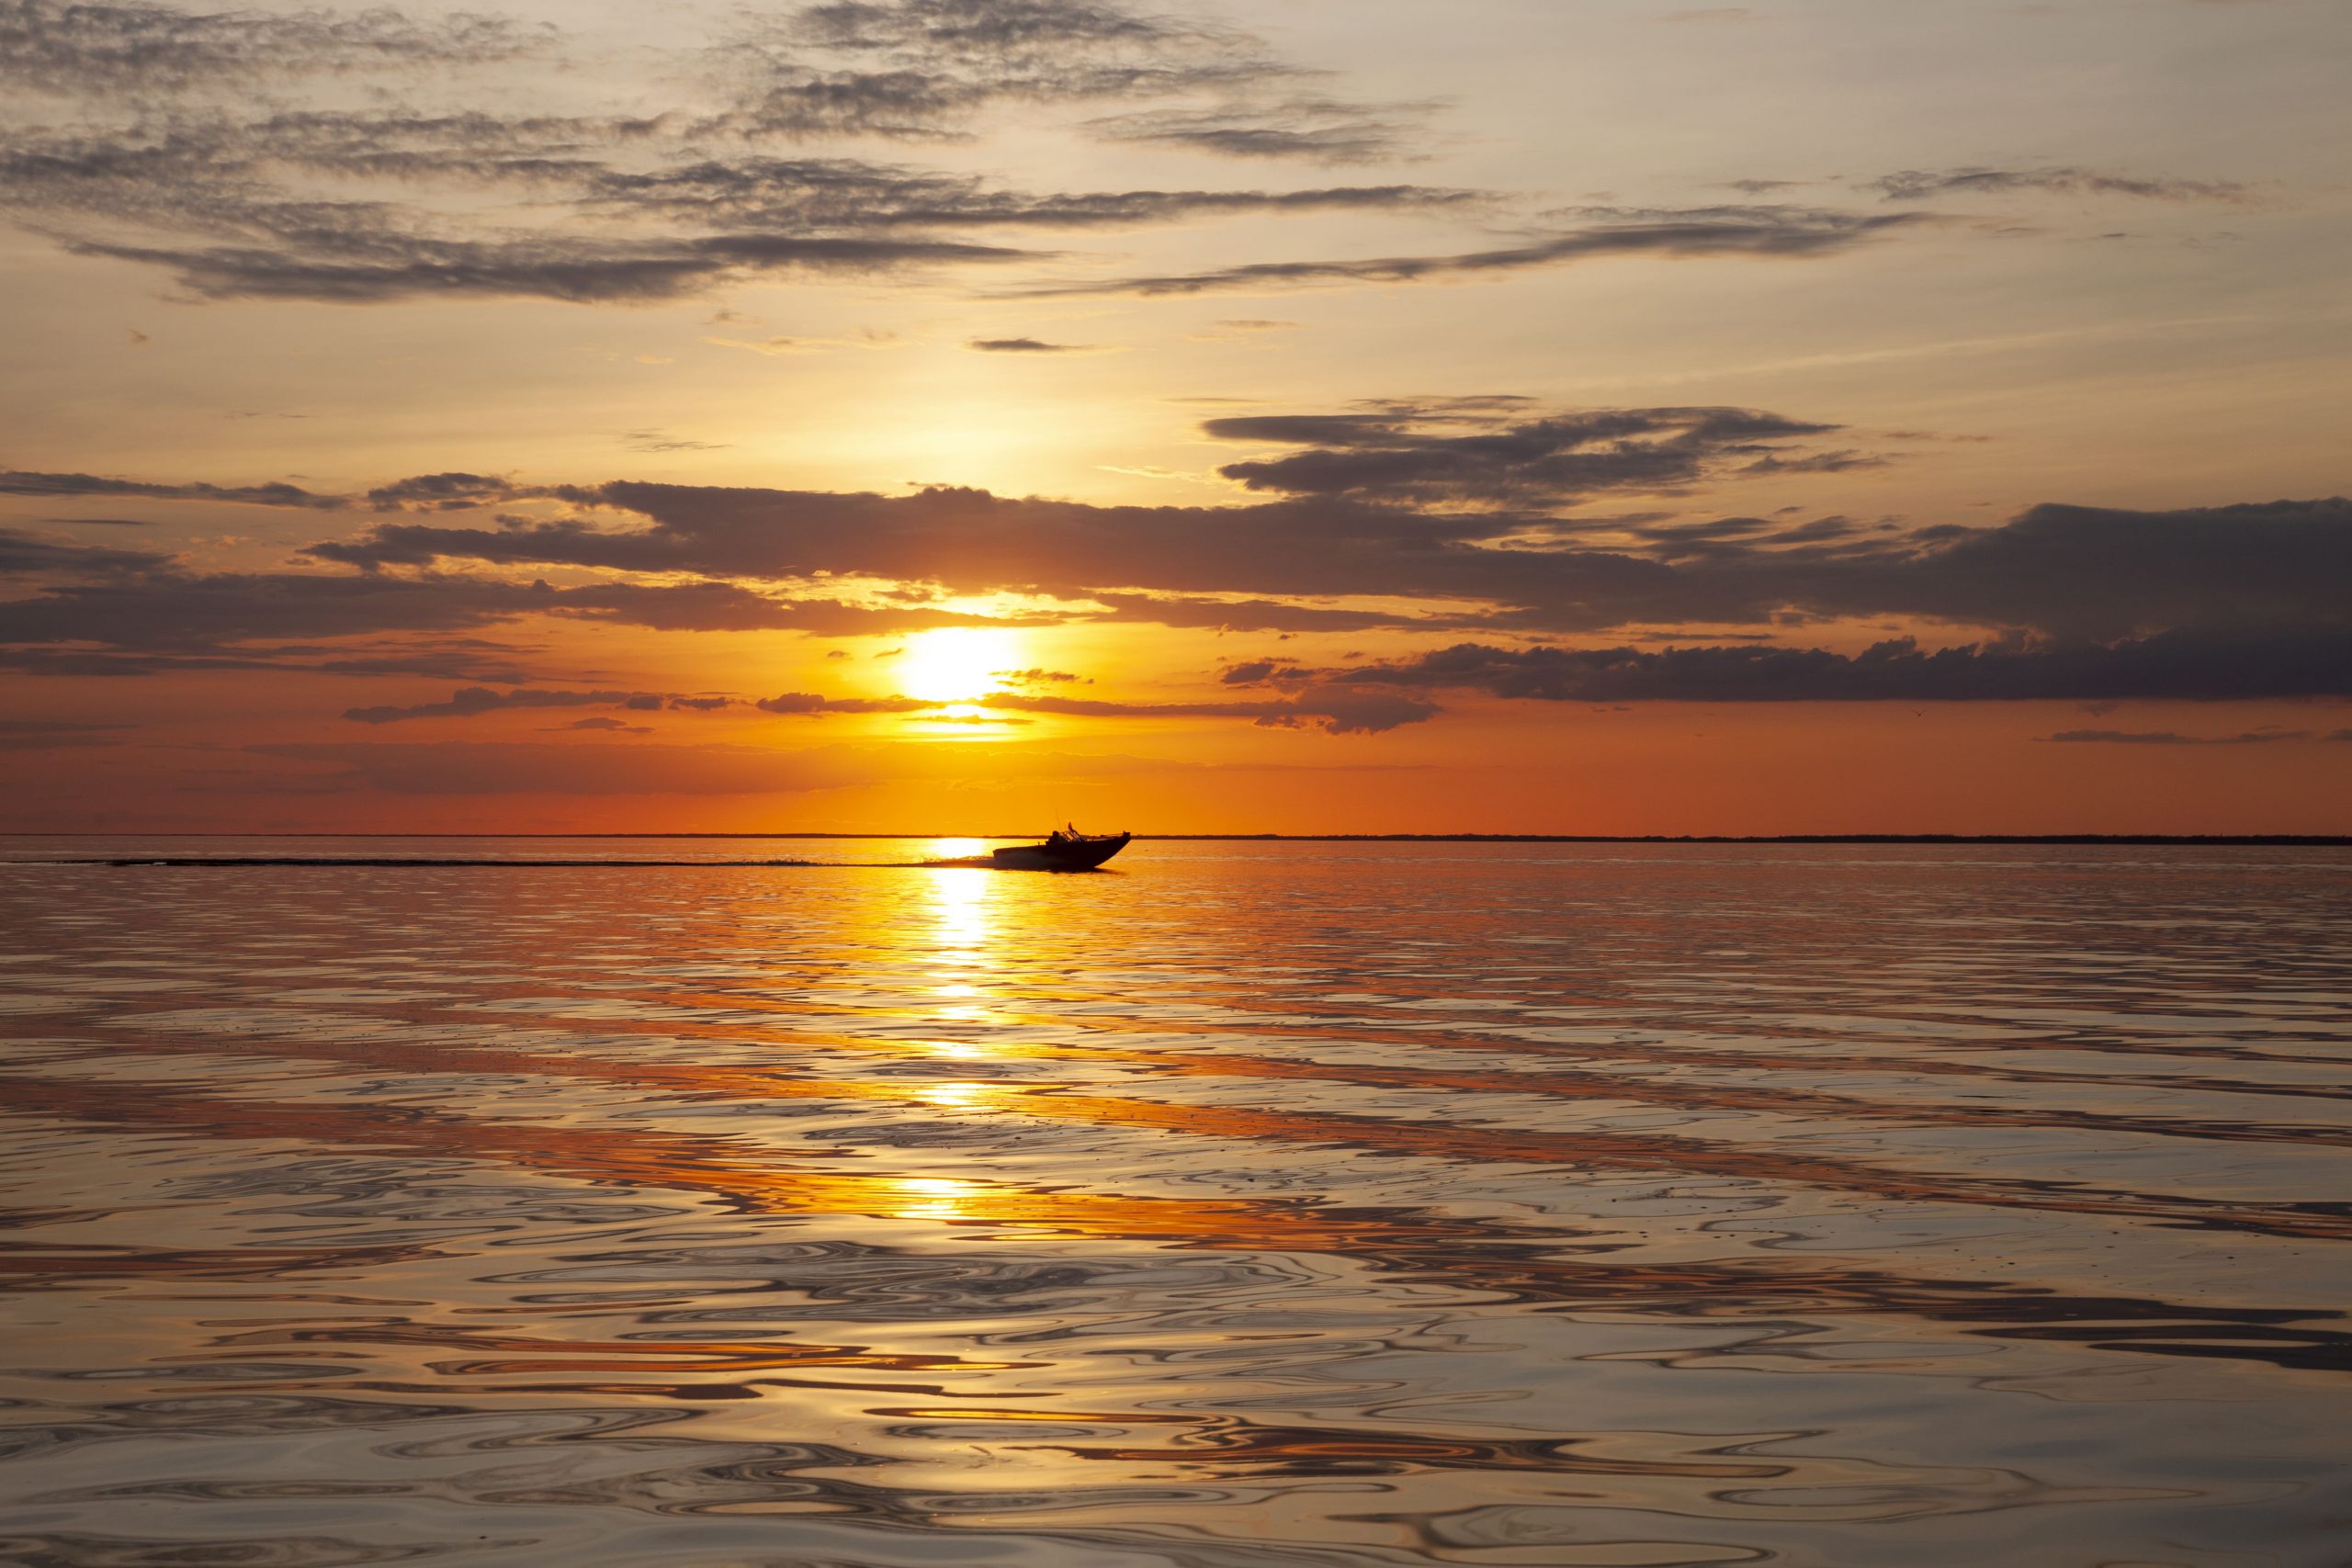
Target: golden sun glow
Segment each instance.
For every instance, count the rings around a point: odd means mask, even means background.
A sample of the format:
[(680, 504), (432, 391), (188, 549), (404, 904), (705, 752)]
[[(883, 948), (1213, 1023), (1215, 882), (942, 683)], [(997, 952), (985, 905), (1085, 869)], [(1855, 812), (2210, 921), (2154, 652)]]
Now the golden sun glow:
[(935, 703), (969, 702), (1004, 686), (999, 673), (1019, 668), (1020, 644), (1016, 634), (1004, 630), (980, 627), (936, 628), (917, 634), (910, 641), (897, 670), (898, 684), (905, 694)]

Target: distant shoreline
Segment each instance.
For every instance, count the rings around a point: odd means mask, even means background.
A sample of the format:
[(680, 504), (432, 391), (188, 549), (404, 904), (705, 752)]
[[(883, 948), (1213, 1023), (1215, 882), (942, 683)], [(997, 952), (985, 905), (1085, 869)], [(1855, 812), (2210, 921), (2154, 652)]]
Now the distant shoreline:
[[(2088, 833), (1995, 834), (1578, 835), (1575, 834), (1433, 832), (1426, 833), (1329, 834), (1261, 833), (1135, 834), (1136, 842), (1440, 843), (1688, 845), (2099, 846), (2266, 847), (2352, 847), (2352, 834), (2109, 834)], [(627, 833), (573, 832), (458, 833), (409, 832), (250, 832), (107, 829), (102, 830), (0, 832), (0, 840), (141, 838), (230, 839), (459, 840), (850, 840), (974, 839), (986, 840), (1035, 839), (1035, 833), (726, 832)]]

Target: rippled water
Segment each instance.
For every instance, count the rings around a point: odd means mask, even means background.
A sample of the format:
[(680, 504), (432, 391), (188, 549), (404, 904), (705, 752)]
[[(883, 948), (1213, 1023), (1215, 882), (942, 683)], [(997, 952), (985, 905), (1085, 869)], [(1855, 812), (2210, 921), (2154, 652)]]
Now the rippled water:
[[(2352, 852), (2266, 850), (1140, 844), (1096, 877), (862, 866), (72, 866), (29, 863), (63, 854), (386, 854), (382, 841), (18, 840), (0, 871), (0, 1562), (46, 1564), (2341, 1564), (2352, 1557), (2346, 1445), (2352, 1292)], [(968, 845), (687, 842), (684, 857), (909, 860)], [(406, 842), (399, 854), (546, 856), (543, 843)], [(565, 842), (562, 855), (682, 858), (679, 842)]]

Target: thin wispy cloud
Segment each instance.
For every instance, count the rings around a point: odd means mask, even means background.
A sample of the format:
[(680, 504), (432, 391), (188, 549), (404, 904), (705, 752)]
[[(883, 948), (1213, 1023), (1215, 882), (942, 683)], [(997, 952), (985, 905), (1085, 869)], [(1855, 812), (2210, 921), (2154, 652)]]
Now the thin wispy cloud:
[(1601, 223), (1543, 236), (1525, 243), (1455, 254), (1252, 263), (1203, 271), (1042, 286), (1024, 291), (1040, 296), (1182, 296), (1221, 292), (1275, 292), (1301, 287), (1406, 283), (1494, 276), (1613, 257), (1808, 259), (1837, 255), (1909, 226), (1935, 220), (1925, 213), (1853, 214), (1807, 208), (1756, 212), (1700, 209), (1688, 215), (1658, 214)]
[(649, 429), (624, 433), (619, 438), (622, 445), (633, 451), (655, 454), (720, 450), (727, 449), (730, 444), (707, 442), (677, 436), (658, 429)]
[(256, 505), (334, 510), (348, 504), (347, 498), (313, 492), (290, 483), (277, 481), (243, 485), (218, 485), (201, 482), (170, 484), (124, 479), (77, 473), (44, 473), (0, 469), (0, 494), (40, 497), (122, 496), (170, 500), (214, 501)]
[(1314, 728), (1331, 734), (1375, 734), (1428, 719), (1442, 710), (1434, 702), (1390, 694), (1334, 692), (1260, 701), (1117, 701), (1064, 697), (1019, 692), (992, 692), (961, 704), (904, 696), (830, 698), (814, 694), (795, 692), (759, 701), (753, 706), (770, 714), (800, 716), (832, 715), (922, 714), (958, 706), (1068, 717), (1166, 720), (1238, 719), (1261, 728)]
[(1868, 183), (1887, 200), (1915, 202), (1950, 196), (2034, 193), (2125, 197), (2174, 202), (2214, 202), (2235, 205), (2251, 199), (2252, 190), (2241, 182), (2129, 175), (2075, 167), (1995, 168), (1979, 166), (1938, 171), (1905, 170)]
[(2042, 739), (2051, 742), (2075, 744), (2173, 746), (2234, 746), (2309, 741), (2337, 742), (2352, 740), (2352, 728), (2319, 733), (2304, 730), (2267, 729), (2221, 735), (2185, 734), (2174, 731), (2125, 731), (2114, 729), (2081, 728), (2058, 731)]
[(1150, 110), (1100, 118), (1087, 122), (1087, 130), (1109, 141), (1198, 152), (1239, 159), (1295, 160), (1326, 164), (1360, 164), (1417, 160), (1428, 156), (1429, 122), (1442, 106), (1428, 104), (1362, 105), (1320, 98), (1294, 98), (1272, 103)]

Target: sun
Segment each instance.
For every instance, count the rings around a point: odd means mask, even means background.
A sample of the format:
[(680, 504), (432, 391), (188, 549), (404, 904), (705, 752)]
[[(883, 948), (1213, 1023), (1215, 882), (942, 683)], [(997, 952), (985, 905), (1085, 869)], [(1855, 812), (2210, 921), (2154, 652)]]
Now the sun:
[(903, 694), (933, 703), (969, 702), (1003, 687), (1000, 673), (1019, 668), (1019, 640), (1012, 632), (989, 628), (942, 628), (919, 633), (910, 640), (899, 668), (898, 682)]

